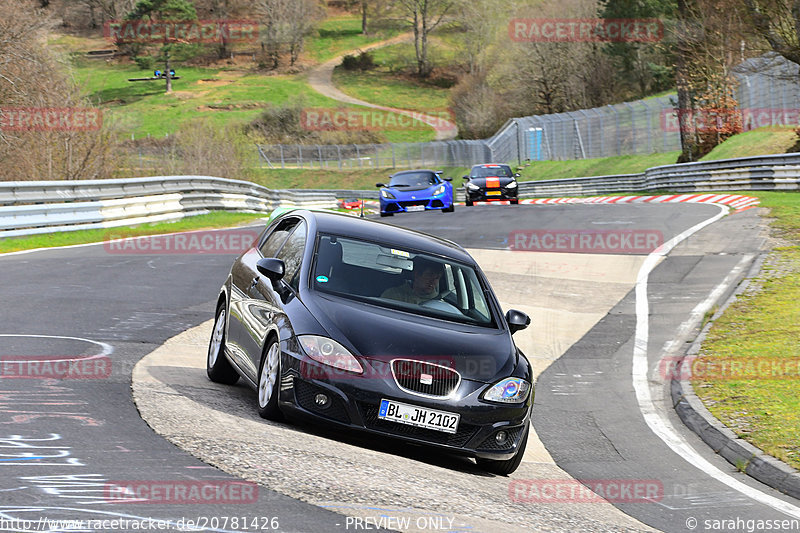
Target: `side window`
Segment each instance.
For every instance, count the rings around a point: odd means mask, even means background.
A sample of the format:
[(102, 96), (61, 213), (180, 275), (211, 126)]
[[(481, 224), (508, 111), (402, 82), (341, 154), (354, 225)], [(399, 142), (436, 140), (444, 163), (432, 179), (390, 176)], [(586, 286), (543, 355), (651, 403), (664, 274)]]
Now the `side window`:
[(299, 220), (295, 218), (290, 218), (279, 223), (279, 224), (261, 245), (259, 249), (263, 257), (275, 257), (278, 251), (286, 240), (294, 227), (298, 224)]
[(280, 251), (277, 257), (285, 262), (285, 269), (284, 280), (296, 291), (299, 285), (300, 268), (305, 248), (307, 231), (305, 222), (301, 222), (291, 234), (283, 247)]

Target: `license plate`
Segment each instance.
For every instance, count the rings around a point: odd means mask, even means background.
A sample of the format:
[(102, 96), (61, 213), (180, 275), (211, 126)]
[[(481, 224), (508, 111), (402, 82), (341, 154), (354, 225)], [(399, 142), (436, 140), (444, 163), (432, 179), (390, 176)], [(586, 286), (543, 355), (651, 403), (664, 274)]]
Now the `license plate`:
[(407, 206), (406, 209), (409, 212), (425, 211), (425, 206), (421, 205), (410, 205), (412, 206)]
[(411, 405), (393, 401), (382, 399), (378, 415), (379, 418), (403, 424), (435, 430), (453, 434), (457, 431), (460, 415)]
[(487, 196), (499, 196), (501, 195), (501, 191), (487, 191)]

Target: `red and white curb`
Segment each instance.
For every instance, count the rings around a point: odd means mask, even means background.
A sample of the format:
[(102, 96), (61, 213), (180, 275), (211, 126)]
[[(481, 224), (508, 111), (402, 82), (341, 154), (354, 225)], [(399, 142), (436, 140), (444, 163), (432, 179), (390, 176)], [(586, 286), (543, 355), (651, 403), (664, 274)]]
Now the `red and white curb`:
[[(566, 197), (523, 199), (519, 200), (519, 204), (534, 205), (569, 204), (618, 204), (641, 203), (701, 203), (727, 205), (737, 212), (754, 207), (761, 202), (758, 198), (743, 195), (729, 194), (707, 194), (688, 194), (645, 196), (604, 196), (579, 198), (575, 197)], [(475, 202), (474, 205), (490, 205), (494, 204), (509, 205), (511, 201), (503, 200), (504, 201), (481, 202)], [(456, 205), (464, 205), (462, 202)]]

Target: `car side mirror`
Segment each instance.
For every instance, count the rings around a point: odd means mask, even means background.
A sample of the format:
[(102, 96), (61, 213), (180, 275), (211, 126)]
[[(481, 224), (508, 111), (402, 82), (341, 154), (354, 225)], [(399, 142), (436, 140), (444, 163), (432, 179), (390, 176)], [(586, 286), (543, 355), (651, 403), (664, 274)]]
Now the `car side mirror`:
[(450, 177), (446, 177), (442, 179), (446, 180), (444, 181), (452, 182), (452, 179), (454, 179)]
[(531, 321), (530, 317), (524, 312), (512, 309), (509, 309), (505, 316), (507, 323), (512, 334), (526, 328), (530, 325)]
[(387, 185), (383, 183), (376, 183), (375, 186), (379, 188), (383, 188), (387, 187)]
[(273, 282), (277, 282), (284, 276), (285, 270), (285, 265), (282, 260), (275, 258), (263, 258), (257, 261), (256, 266), (257, 271), (269, 279)]
[(469, 180), (469, 177), (467, 176), (462, 176), (462, 180)]
[(516, 178), (520, 177), (520, 173), (515, 173), (514, 176)]

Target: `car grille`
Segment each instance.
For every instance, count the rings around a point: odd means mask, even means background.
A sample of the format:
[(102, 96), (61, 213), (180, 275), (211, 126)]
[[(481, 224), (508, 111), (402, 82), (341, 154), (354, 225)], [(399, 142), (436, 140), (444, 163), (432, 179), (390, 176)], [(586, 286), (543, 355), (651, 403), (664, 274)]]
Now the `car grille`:
[(495, 451), (502, 451), (512, 449), (519, 435), (523, 428), (523, 426), (515, 428), (507, 429), (508, 437), (505, 443), (501, 445), (496, 442), (495, 437), (496, 432), (491, 435), (478, 446), (478, 450)]
[[(305, 409), (310, 411), (335, 420), (346, 423), (350, 423), (350, 418), (343, 402), (340, 398), (328, 390), (306, 382), (299, 379), (294, 379), (295, 396), (298, 404)], [(313, 398), (320, 393), (325, 394), (330, 400), (330, 404), (324, 408), (317, 405)]]
[(370, 429), (378, 430), (386, 433), (413, 438), (433, 443), (456, 447), (463, 447), (475, 434), (480, 427), (469, 424), (460, 423), (456, 434), (451, 434), (429, 429), (396, 423), (378, 418), (378, 406), (358, 401), (358, 405), (364, 419), (365, 426)]
[(415, 200), (413, 201), (404, 201), (396, 202), (400, 205), (404, 207), (413, 206), (427, 206), (429, 202), (429, 200)]
[(457, 388), (461, 380), (460, 374), (453, 369), (427, 362), (403, 359), (394, 359), (392, 363), (392, 371), (395, 381), (399, 387), (405, 391), (427, 396), (444, 398), (450, 396)]

